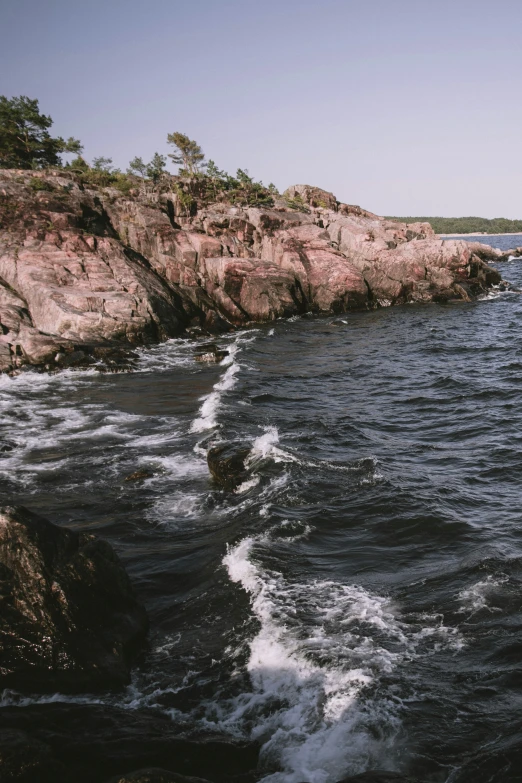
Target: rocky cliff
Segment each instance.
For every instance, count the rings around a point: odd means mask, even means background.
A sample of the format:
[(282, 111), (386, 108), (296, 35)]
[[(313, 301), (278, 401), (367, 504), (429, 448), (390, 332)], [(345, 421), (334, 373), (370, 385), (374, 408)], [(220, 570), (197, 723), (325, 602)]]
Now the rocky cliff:
[(468, 300), (500, 281), (500, 275), (485, 263), (499, 252), (462, 241), (437, 239), (428, 223), (406, 224), (385, 220), (358, 207), (339, 203), (331, 193), (300, 184), (275, 197), (271, 206), (236, 206), (217, 192), (214, 200), (191, 197), (189, 206), (178, 183), (161, 191), (138, 183), (126, 196), (116, 189), (88, 187), (67, 171), (34, 172), (6, 170), (0, 171), (0, 371), (14, 372), (24, 365), (39, 365), (45, 368), (118, 361), (120, 347), (150, 343), (195, 330), (205, 334), (307, 312), (332, 313), (409, 302)]

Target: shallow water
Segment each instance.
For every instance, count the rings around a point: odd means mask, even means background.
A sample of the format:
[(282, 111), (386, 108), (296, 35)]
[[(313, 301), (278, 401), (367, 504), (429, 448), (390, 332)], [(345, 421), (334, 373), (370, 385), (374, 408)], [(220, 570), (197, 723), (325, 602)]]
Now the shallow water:
[[(522, 299), (516, 292), (495, 292), (473, 304), (406, 306), (320, 319), (294, 319), (220, 338), (231, 355), (219, 366), (203, 366), (193, 360), (194, 341), (176, 340), (142, 352), (137, 369), (130, 374), (110, 375), (71, 371), (52, 376), (29, 373), (0, 380), (1, 437), (11, 441), (14, 449), (0, 454), (0, 485), (3, 502), (22, 503), (60, 523), (95, 532), (114, 543), (150, 613), (152, 630), (149, 654), (125, 694), (104, 699), (130, 707), (157, 705), (186, 726), (210, 726), (263, 742), (261, 774), (271, 783), (334, 783), (350, 773), (378, 767), (410, 772), (434, 783), (457, 780), (462, 763), (517, 724), (521, 706), (522, 613), (522, 536), (520, 520), (522, 457), (522, 346)], [(209, 479), (205, 456), (209, 444), (234, 438), (250, 445), (252, 478), (235, 493), (221, 492)], [(502, 264), (503, 276), (522, 287), (522, 260)], [(155, 475), (141, 483), (125, 482), (126, 476), (145, 467)], [(25, 703), (27, 698), (4, 692), (3, 703)]]

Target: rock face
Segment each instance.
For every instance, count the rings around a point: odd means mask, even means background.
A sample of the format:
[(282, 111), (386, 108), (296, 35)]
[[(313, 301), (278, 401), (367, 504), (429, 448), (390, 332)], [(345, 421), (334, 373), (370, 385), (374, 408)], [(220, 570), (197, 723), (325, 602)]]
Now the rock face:
[(67, 774), (65, 767), (53, 757), (51, 750), (46, 744), (32, 737), (25, 732), (8, 728), (0, 730), (0, 779), (4, 783), (49, 783), (69, 783), (70, 779)]
[(58, 367), (105, 361), (113, 346), (142, 344), (181, 334), (196, 326), (211, 334), (251, 322), (262, 322), (307, 312), (332, 313), (410, 302), (468, 300), (502, 279), (485, 262), (499, 259), (503, 255), (487, 246), (437, 238), (428, 223), (406, 225), (385, 220), (361, 208), (339, 203), (333, 194), (307, 185), (296, 185), (274, 200), (273, 207), (241, 206), (195, 198), (189, 215), (176, 192), (174, 184), (159, 194), (140, 189), (127, 196), (112, 188), (87, 188), (65, 171), (35, 172), (4, 170), (0, 174), (0, 370), (13, 372), (25, 364)]
[[(247, 774), (256, 770), (260, 748), (256, 743), (239, 741), (221, 735), (211, 734), (185, 737), (166, 715), (150, 710), (126, 710), (100, 705), (87, 705), (54, 703), (15, 708), (0, 708), (0, 739), (4, 731), (16, 732), (28, 745), (32, 743), (38, 747), (42, 760), (61, 769), (66, 768), (71, 783), (101, 783), (114, 778), (124, 782), (134, 780), (147, 783), (186, 783), (180, 779), (175, 779), (167, 773), (207, 779), (221, 783), (240, 779), (246, 783), (257, 780), (256, 773), (251, 777)], [(30, 783), (47, 783), (47, 779), (34, 776)], [(0, 780), (4, 781), (3, 772), (0, 754)], [(158, 778), (158, 767), (166, 777)], [(150, 768), (156, 769), (154, 778)]]
[(0, 508), (0, 689), (10, 687), (27, 692), (40, 691), (82, 692), (122, 686), (128, 682), (130, 664), (144, 642), (148, 626), (145, 610), (135, 598), (125, 571), (110, 545), (90, 535), (59, 527), (21, 507)]

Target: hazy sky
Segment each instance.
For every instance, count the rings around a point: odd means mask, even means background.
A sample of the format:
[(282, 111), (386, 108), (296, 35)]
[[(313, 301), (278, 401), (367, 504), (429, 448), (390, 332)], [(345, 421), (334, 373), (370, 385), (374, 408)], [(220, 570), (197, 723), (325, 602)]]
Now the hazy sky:
[(232, 174), (240, 166), (266, 183), (272, 181), (281, 189), (296, 183), (315, 184), (334, 192), (340, 200), (361, 205), (383, 215), (468, 215), (522, 217), (522, 2), (515, 0), (241, 0), (0, 0), (0, 94), (37, 97), (42, 111), (53, 116), (55, 134), (81, 138), (87, 159), (107, 155), (123, 169), (136, 154), (148, 159), (155, 151), (167, 153), (166, 133), (179, 130), (198, 140), (208, 157)]

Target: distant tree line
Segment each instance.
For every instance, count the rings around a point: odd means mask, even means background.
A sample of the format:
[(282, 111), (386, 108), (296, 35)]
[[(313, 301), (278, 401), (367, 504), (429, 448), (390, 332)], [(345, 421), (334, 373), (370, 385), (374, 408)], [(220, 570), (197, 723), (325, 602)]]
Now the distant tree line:
[(440, 234), (467, 234), (482, 233), (491, 234), (514, 233), (522, 233), (522, 220), (512, 220), (504, 218), (499, 218), (489, 219), (478, 217), (462, 217), (456, 218), (434, 217), (405, 217), (387, 216), (387, 219), (407, 223), (422, 222), (426, 222), (430, 223), (435, 233)]
[[(182, 133), (176, 132), (167, 134), (167, 143), (174, 149), (168, 156), (178, 168), (178, 182), (173, 182), (173, 176), (166, 170), (167, 156), (156, 152), (148, 163), (138, 156), (131, 161), (125, 173), (114, 167), (112, 157), (94, 157), (90, 165), (82, 155), (83, 147), (79, 140), (70, 137), (67, 141), (60, 137), (52, 137), (49, 130), (53, 123), (51, 117), (40, 113), (38, 100), (22, 96), (9, 99), (5, 96), (0, 96), (0, 168), (30, 169), (63, 168), (76, 174), (85, 184), (116, 188), (123, 192), (128, 192), (141, 183), (146, 189), (157, 190), (171, 189), (176, 191), (189, 211), (196, 195), (201, 198), (217, 198), (221, 193), (231, 203), (257, 205), (270, 205), (278, 191), (272, 183), (267, 187), (252, 178), (246, 169), (238, 169), (234, 176), (220, 170), (212, 159), (207, 162), (199, 144)], [(60, 156), (65, 153), (73, 153), (77, 157), (65, 163)]]

